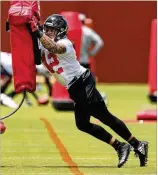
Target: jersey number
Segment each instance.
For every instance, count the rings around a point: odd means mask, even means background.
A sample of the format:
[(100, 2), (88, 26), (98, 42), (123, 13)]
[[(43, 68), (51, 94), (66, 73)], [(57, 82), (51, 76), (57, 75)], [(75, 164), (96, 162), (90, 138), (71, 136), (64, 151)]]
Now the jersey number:
[[(59, 63), (58, 59), (57, 59), (56, 55), (49, 53), (48, 55), (48, 59), (54, 58), (53, 59), (53, 61), (49, 64), (47, 64), (45, 57), (45, 55), (42, 56), (42, 61), (47, 68), (51, 73), (54, 73), (53, 67), (58, 65)], [(63, 68), (61, 67), (60, 66), (56, 72), (59, 74), (63, 72)]]

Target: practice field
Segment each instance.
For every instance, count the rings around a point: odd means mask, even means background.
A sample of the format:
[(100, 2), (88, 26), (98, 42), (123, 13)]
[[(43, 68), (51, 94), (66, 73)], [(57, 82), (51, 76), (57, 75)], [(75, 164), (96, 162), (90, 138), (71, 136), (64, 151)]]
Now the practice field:
[[(53, 109), (51, 104), (44, 106), (38, 106), (30, 94), (30, 97), (34, 104), (34, 107), (26, 107), (25, 102), (24, 104), (17, 113), (4, 121), (7, 128), (4, 134), (0, 135), (1, 145), (0, 172), (1, 175), (140, 175), (156, 175), (156, 123), (146, 123), (142, 124), (136, 123), (128, 123), (127, 125), (138, 139), (149, 141), (149, 157), (148, 166), (143, 168), (139, 167), (139, 160), (134, 155), (134, 151), (131, 152), (128, 162), (120, 169), (117, 168), (118, 158), (116, 152), (108, 145), (78, 130), (75, 125), (73, 112), (60, 112)], [(121, 85), (99, 84), (98, 89), (102, 92), (106, 92), (109, 102), (108, 107), (112, 113), (113, 113), (123, 120), (132, 119), (136, 119), (136, 112), (142, 109), (147, 109), (156, 108), (156, 105), (150, 103), (146, 97), (148, 92), (147, 86), (138, 84), (134, 85), (120, 84)], [(107, 127), (93, 118), (91, 122), (96, 122), (104, 127), (117, 138), (124, 141)], [(4, 115), (11, 111), (11, 109), (1, 106), (1, 115)], [(15, 98), (15, 101), (19, 102), (22, 97), (20, 94), (19, 96)]]

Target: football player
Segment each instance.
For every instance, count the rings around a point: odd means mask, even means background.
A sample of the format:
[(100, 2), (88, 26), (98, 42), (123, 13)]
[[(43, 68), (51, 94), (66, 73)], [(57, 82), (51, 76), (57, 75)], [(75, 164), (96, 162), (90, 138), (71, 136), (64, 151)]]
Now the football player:
[[(86, 26), (85, 23), (86, 16), (84, 14), (80, 13), (79, 16), (79, 20), (81, 21), (82, 25), (81, 29), (82, 29), (81, 51), (79, 61), (82, 66), (86, 68), (89, 68), (90, 70), (90, 65), (89, 58), (92, 57), (96, 56), (96, 55), (100, 50), (103, 47), (104, 43), (101, 37), (92, 29)], [(90, 50), (90, 47), (93, 45), (94, 46), (93, 49)]]
[(0, 103), (11, 108), (17, 108), (18, 106), (14, 101), (12, 98), (5, 94), (6, 91), (8, 87), (11, 82), (12, 78), (12, 69), (11, 54), (4, 52), (0, 52), (0, 70), (1, 74), (0, 83), (1, 88), (0, 99)]
[[(76, 58), (76, 53), (73, 46), (71, 42), (67, 37), (68, 28), (68, 24), (66, 20), (62, 15), (54, 14), (49, 16), (44, 23), (44, 31), (39, 29), (35, 18), (30, 19), (29, 23), (33, 33), (37, 37), (38, 37), (42, 46), (42, 61), (45, 66), (55, 77), (62, 85), (66, 87), (69, 93), (70, 97), (74, 102), (74, 109), (76, 124), (77, 128), (82, 131), (89, 134), (98, 139), (112, 146), (116, 151), (118, 155), (119, 160), (118, 167), (122, 167), (128, 159), (130, 153), (131, 145), (134, 149), (135, 153), (139, 156), (140, 162), (140, 166), (145, 166), (147, 162), (148, 148), (148, 142), (139, 140), (135, 137), (132, 134), (124, 123), (124, 122), (112, 114), (107, 108), (102, 97), (98, 91), (95, 86), (95, 81), (93, 76), (89, 69), (87, 69), (80, 65)], [(92, 116), (98, 119), (104, 124), (110, 127), (114, 131), (128, 143), (121, 142), (113, 137), (113, 136), (102, 127), (96, 124), (91, 123), (90, 120), (91, 116)]]

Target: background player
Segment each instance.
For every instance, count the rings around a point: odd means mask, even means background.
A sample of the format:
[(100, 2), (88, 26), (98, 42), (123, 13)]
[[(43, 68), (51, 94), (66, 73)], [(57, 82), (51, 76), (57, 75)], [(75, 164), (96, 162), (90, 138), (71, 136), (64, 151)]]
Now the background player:
[[(1, 63), (0, 61), (1, 69), (1, 103), (13, 108), (16, 108), (17, 106), (17, 105), (13, 100), (13, 98), (17, 95), (15, 91), (13, 90), (10, 92), (6, 94), (6, 92), (9, 86), (11, 85), (12, 81), (12, 74), (13, 76), (12, 67), (12, 62), (11, 53), (3, 52), (1, 52)], [(42, 97), (43, 98), (39, 98), (37, 94), (34, 92), (35, 93), (31, 93), (36, 100), (39, 105), (47, 104), (49, 101), (47, 97), (47, 99)], [(42, 66), (38, 67), (37, 66), (37, 71), (41, 73), (44, 77), (48, 74), (48, 71)], [(27, 94), (26, 95), (25, 101), (28, 106), (32, 106), (32, 103), (29, 98)], [(44, 68), (45, 70), (45, 71), (43, 70)], [(48, 79), (47, 77), (46, 79)]]
[[(82, 66), (86, 68), (89, 68), (90, 70), (90, 57), (95, 57), (96, 55), (104, 45), (103, 39), (92, 29), (86, 26), (85, 23), (86, 15), (81, 13), (79, 15), (79, 19), (82, 23), (82, 34), (81, 51), (79, 61)], [(91, 50), (90, 48), (93, 46), (93, 47)]]

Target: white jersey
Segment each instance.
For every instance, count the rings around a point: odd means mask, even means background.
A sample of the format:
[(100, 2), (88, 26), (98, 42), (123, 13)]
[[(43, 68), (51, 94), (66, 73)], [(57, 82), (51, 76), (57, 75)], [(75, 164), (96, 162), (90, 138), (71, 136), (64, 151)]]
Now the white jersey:
[(4, 52), (0, 52), (0, 63), (7, 72), (11, 75), (13, 74), (12, 71), (12, 60), (11, 53)]
[(42, 52), (44, 51), (45, 56), (42, 58), (42, 62), (45, 67), (52, 73), (59, 83), (60, 83), (67, 88), (68, 88), (68, 84), (72, 81), (74, 77), (80, 77), (86, 70), (85, 68), (80, 65), (76, 58), (76, 53), (70, 40), (66, 38), (62, 39), (61, 39), (56, 43), (61, 43), (65, 45), (66, 49), (66, 52), (63, 54), (51, 54), (48, 50), (43, 47), (41, 47)]
[[(84, 25), (82, 27), (82, 32), (81, 49), (80, 58), (79, 60), (81, 64), (88, 64), (89, 62), (89, 51), (90, 53), (91, 51), (91, 55), (94, 56), (97, 54), (101, 47), (103, 47), (104, 43), (100, 36), (93, 30), (90, 28)], [(90, 51), (89, 50), (92, 45), (93, 44), (95, 45), (94, 48)]]

